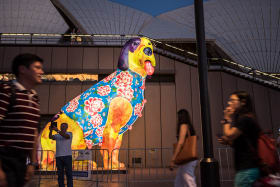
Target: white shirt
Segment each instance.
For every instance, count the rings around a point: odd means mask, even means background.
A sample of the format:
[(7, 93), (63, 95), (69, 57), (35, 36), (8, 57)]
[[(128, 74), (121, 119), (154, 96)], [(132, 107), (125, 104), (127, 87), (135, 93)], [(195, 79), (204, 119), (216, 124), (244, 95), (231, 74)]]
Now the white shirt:
[(70, 137), (69, 139), (65, 138), (59, 134), (55, 134), (54, 136), (54, 140), (56, 140), (56, 157), (67, 156), (71, 156), (72, 154), (71, 143), (72, 145), (72, 132), (66, 132)]

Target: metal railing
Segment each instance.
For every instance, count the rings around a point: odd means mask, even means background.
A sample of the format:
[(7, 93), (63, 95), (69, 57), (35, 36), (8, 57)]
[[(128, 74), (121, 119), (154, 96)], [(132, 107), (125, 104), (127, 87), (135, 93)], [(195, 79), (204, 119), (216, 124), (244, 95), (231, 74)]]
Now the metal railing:
[[(121, 168), (121, 164), (114, 168), (104, 169), (103, 165), (102, 152), (109, 151), (105, 149), (77, 150), (72, 150), (73, 164), (72, 164), (74, 180), (88, 180), (91, 184), (95, 183), (98, 187), (99, 183), (105, 184), (116, 183), (120, 183), (128, 186), (128, 184), (139, 183), (143, 184), (148, 183), (168, 183), (172, 185), (176, 175), (176, 170), (170, 171), (168, 166), (172, 156), (173, 151), (172, 148), (133, 148), (135, 149), (127, 148), (120, 149), (116, 149), (112, 151), (111, 156), (115, 151), (119, 151), (119, 159), (126, 166)], [(42, 180), (57, 180), (55, 162), (55, 156), (53, 151), (44, 150), (39, 150), (38, 155), (40, 168), (37, 172), (38, 185)], [(217, 157), (220, 168), (220, 179), (221, 183), (232, 182), (234, 177), (232, 149), (229, 147), (221, 147), (217, 149)], [(83, 155), (85, 151), (88, 152), (87, 157)], [(78, 177), (86, 174), (86, 177)], [(198, 180), (201, 179), (197, 175)]]

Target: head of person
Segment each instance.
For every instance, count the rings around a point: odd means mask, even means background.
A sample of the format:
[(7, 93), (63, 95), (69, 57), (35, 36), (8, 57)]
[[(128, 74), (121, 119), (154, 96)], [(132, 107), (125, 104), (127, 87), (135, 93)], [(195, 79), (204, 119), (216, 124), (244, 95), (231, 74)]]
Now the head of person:
[(38, 84), (42, 82), (41, 77), (44, 72), (43, 71), (43, 59), (42, 59), (36, 55), (27, 53), (23, 54), (20, 54), (15, 57), (12, 62), (12, 72), (16, 77), (19, 80), (23, 80), (28, 83), (34, 85)]
[(191, 125), (190, 117), (189, 113), (186, 109), (182, 109), (178, 111), (177, 114), (177, 135), (179, 134), (180, 126), (180, 125), (185, 124)]
[(66, 132), (68, 128), (68, 124), (66, 123), (62, 123), (60, 128), (61, 128), (62, 133), (63, 132)]
[(228, 104), (234, 111), (235, 115), (237, 113), (241, 114), (242, 113), (253, 113), (253, 105), (252, 100), (250, 96), (247, 92), (243, 91), (236, 91), (231, 94), (229, 99)]

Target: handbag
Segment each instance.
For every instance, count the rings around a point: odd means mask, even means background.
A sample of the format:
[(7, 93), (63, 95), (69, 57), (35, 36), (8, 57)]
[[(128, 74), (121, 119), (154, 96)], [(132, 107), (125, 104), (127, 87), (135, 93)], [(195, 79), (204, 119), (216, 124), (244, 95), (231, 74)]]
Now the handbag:
[[(197, 137), (196, 135), (192, 136), (190, 136), (190, 131), (188, 131), (188, 137), (186, 138), (181, 150), (175, 159), (174, 163), (177, 165), (181, 165), (191, 161), (196, 160), (198, 159), (197, 148)], [(175, 143), (173, 147), (174, 153), (178, 143)]]

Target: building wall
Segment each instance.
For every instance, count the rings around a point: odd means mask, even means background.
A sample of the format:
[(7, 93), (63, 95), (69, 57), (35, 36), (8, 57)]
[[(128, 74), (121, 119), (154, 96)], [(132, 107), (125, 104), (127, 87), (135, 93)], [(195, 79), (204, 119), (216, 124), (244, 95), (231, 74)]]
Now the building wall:
[[(190, 113), (194, 127), (199, 137), (199, 144), (198, 149), (201, 157), (203, 154), (201, 121), (200, 110), (199, 81), (197, 68), (193, 67), (163, 56), (156, 54), (156, 58), (157, 64), (155, 74), (175, 74), (175, 82), (147, 82), (145, 93), (145, 97), (148, 101), (143, 111), (143, 117), (139, 118), (134, 125), (132, 130), (124, 133), (122, 148), (127, 148), (136, 149), (128, 152), (122, 150), (120, 154), (122, 160), (127, 161), (127, 157), (131, 163), (132, 158), (141, 158), (141, 163), (148, 167), (154, 167), (159, 166), (163, 163), (167, 165), (171, 157), (172, 152), (164, 148), (171, 148), (176, 140), (176, 111), (183, 108), (187, 109)], [(0, 46), (0, 62), (1, 72), (10, 72), (11, 61), (13, 57), (19, 53), (28, 52), (37, 54), (44, 59), (44, 70), (48, 73), (111, 73), (116, 69), (120, 48), (116, 47), (49, 47), (35, 46), (31, 47), (17, 46)], [(217, 157), (216, 147), (220, 146), (216, 140), (216, 134), (222, 132), (222, 127), (220, 121), (230, 93), (236, 90), (245, 90), (249, 92), (255, 102), (255, 108), (261, 127), (266, 130), (271, 130), (276, 134), (277, 130), (280, 126), (280, 116), (277, 111), (280, 111), (280, 92), (241, 78), (222, 72), (209, 72), (209, 93), (211, 114), (212, 134), (215, 153)], [(51, 83), (44, 83), (36, 88), (41, 97), (41, 113), (44, 115), (57, 113), (64, 104), (93, 85), (85, 82), (55, 83)]]

